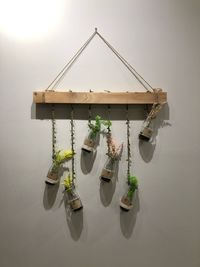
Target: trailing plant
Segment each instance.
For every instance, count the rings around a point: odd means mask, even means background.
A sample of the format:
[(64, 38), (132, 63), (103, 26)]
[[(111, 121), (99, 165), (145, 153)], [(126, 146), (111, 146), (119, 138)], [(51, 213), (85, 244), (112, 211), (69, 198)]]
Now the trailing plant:
[(95, 118), (95, 120), (93, 124), (91, 121), (89, 121), (88, 126), (90, 130), (90, 134), (91, 138), (95, 138), (102, 130), (102, 125), (106, 127), (110, 127), (112, 123), (111, 122), (110, 120), (103, 120), (98, 114)]
[(131, 153), (130, 134), (130, 122), (128, 114), (128, 104), (127, 107), (127, 118), (126, 122), (127, 126), (127, 173), (126, 177), (128, 186), (128, 189), (125, 195), (121, 198), (120, 203), (120, 207), (125, 210), (127, 211), (130, 210), (133, 206), (132, 201), (135, 190), (138, 188), (138, 181), (136, 176), (132, 176), (131, 173), (131, 162), (132, 164), (131, 157)]
[(66, 161), (71, 159), (72, 157), (73, 159), (74, 153), (72, 150), (59, 150), (55, 152), (55, 156), (53, 162), (53, 166), (52, 170), (55, 171), (59, 168), (60, 165)]

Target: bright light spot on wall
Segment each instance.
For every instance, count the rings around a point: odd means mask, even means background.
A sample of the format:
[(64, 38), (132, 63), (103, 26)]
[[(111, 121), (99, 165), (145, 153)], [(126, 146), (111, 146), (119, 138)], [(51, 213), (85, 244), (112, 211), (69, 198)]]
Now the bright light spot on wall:
[(46, 36), (50, 32), (51, 32), (58, 26), (61, 21), (66, 10), (66, 0), (0, 0), (0, 32), (11, 36), (19, 39), (28, 40), (32, 40), (41, 38)]

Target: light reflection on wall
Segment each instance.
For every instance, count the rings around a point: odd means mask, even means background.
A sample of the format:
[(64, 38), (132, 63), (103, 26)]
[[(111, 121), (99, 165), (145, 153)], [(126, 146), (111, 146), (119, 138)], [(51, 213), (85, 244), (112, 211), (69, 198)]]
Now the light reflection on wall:
[(0, 33), (5, 34), (11, 37), (22, 40), (35, 40), (43, 38), (50, 32), (53, 32), (54, 30), (59, 24), (65, 13), (66, 9), (66, 2), (68, 1), (62, 0), (0, 0)]

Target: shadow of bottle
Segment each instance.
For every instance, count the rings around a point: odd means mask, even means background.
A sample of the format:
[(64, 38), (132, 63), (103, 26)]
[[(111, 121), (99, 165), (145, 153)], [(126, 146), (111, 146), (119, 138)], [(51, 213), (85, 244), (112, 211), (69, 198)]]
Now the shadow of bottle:
[(48, 183), (46, 183), (43, 196), (43, 205), (46, 211), (47, 210), (48, 210), (52, 208), (56, 200), (57, 193), (59, 188), (59, 183), (53, 185)]
[(146, 163), (150, 162), (153, 157), (156, 145), (156, 140), (154, 143), (149, 141), (150, 142), (142, 141), (144, 140), (139, 140), (139, 148), (140, 154), (142, 158)]
[(81, 154), (80, 165), (81, 163), (81, 169), (84, 174), (86, 174), (90, 173), (93, 167), (95, 160), (96, 159), (97, 151), (89, 153), (84, 151), (82, 151)]
[(100, 184), (100, 198), (102, 203), (105, 207), (109, 206), (109, 205), (111, 202), (115, 191), (116, 185), (116, 180), (114, 176), (113, 179), (109, 182), (104, 181), (100, 178), (101, 179)]
[(66, 215), (66, 219), (70, 232), (71, 237), (74, 241), (78, 241), (81, 235), (83, 228), (83, 208), (79, 210), (75, 211), (71, 210), (70, 206), (68, 204), (68, 199), (66, 195), (67, 194), (64, 194), (63, 199), (65, 210)]
[(133, 207), (131, 210), (127, 211), (120, 209), (120, 223), (121, 231), (123, 235), (126, 239), (129, 239), (131, 236), (133, 232), (134, 227), (136, 222), (137, 216), (137, 214), (139, 210), (139, 197), (138, 190), (137, 190), (134, 195), (133, 202)]

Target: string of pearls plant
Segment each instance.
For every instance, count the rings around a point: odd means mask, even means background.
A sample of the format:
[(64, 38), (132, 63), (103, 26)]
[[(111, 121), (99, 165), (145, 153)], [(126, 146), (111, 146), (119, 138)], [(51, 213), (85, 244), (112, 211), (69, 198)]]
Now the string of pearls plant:
[(53, 162), (55, 160), (56, 148), (56, 127), (55, 112), (55, 108), (53, 104), (52, 106), (51, 112), (52, 114), (52, 120), (51, 118), (52, 124), (52, 158)]
[[(71, 107), (71, 117), (70, 121), (71, 127), (71, 149), (73, 154), (75, 155), (75, 151), (74, 147), (75, 143), (75, 135), (74, 120), (74, 109), (72, 105)], [(75, 160), (73, 156), (72, 161), (72, 179), (73, 183), (76, 177), (75, 170)]]
[(131, 159), (131, 154), (130, 135), (130, 126), (129, 113), (128, 106), (127, 104), (126, 111), (126, 116), (127, 134), (127, 180), (128, 188), (126, 192), (120, 200), (120, 206), (123, 210), (128, 211), (133, 208), (133, 197), (136, 190), (137, 188), (138, 190), (138, 181), (136, 176), (132, 176), (130, 171), (132, 162)]

